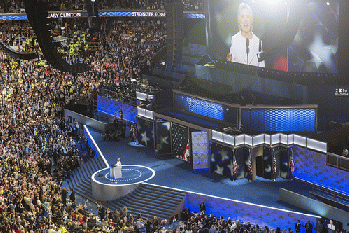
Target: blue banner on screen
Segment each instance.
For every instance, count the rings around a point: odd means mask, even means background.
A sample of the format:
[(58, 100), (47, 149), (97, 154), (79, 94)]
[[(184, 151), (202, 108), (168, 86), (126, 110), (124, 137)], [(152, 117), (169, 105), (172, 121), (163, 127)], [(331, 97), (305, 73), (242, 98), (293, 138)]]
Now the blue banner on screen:
[(278, 131), (289, 132), (315, 131), (316, 127), (316, 109), (290, 108), (291, 109), (277, 108), (269, 108), (257, 109), (245, 108), (241, 110), (241, 122), (243, 126), (245, 131), (270, 132), (274, 132)]
[[(163, 12), (151, 11), (130, 11), (128, 12), (101, 12), (100, 11), (99, 16), (114, 17), (125, 17), (123, 16), (132, 17), (165, 17), (167, 13)], [(185, 16), (187, 18), (205, 19), (205, 14), (197, 13), (186, 13)]]
[(205, 17), (205, 15), (203, 14), (191, 13), (189, 13), (184, 15), (188, 18), (193, 18), (204, 19)]
[(27, 20), (27, 15), (17, 15), (15, 16), (0, 16), (0, 20), (2, 21), (3, 20)]
[(134, 11), (131, 11), (127, 12), (101, 12), (100, 11), (99, 16), (116, 17), (125, 17), (123, 16), (132, 17), (165, 17), (166, 15), (166, 13), (164, 12), (160, 12), (146, 11), (142, 12)]

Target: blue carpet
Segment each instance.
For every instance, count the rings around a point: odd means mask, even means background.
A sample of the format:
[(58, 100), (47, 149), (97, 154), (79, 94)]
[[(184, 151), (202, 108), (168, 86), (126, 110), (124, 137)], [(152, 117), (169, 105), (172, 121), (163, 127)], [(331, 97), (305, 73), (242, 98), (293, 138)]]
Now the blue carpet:
[(304, 213), (309, 213), (279, 201), (279, 188), (283, 188), (303, 194), (305, 194), (310, 190), (308, 186), (296, 181), (285, 180), (280, 178), (274, 181), (259, 178), (255, 181), (249, 182), (245, 179), (235, 181), (231, 181), (227, 178), (210, 172), (207, 170), (192, 170), (186, 162), (170, 157), (157, 157), (155, 153), (151, 149), (142, 147), (134, 147), (129, 145), (130, 139), (124, 139), (118, 142), (107, 141), (103, 141), (101, 133), (89, 128), (92, 135), (109, 164), (113, 164), (117, 162), (117, 158), (121, 158), (122, 165), (143, 165), (154, 169), (156, 173), (154, 178), (147, 182), (150, 183), (194, 192), (207, 194), (256, 204), (285, 209), (292, 211), (296, 211)]

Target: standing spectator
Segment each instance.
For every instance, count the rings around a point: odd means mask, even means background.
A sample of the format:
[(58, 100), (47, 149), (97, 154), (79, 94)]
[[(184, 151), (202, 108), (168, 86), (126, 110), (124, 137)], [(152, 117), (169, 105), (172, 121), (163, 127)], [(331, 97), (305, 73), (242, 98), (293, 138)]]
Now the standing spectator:
[(200, 212), (204, 214), (205, 214), (206, 210), (206, 207), (204, 202), (203, 200), (200, 204)]
[(332, 220), (331, 219), (328, 225), (327, 224), (328, 231), (329, 233), (333, 233), (336, 232), (336, 229), (335, 225), (334, 225)]
[(105, 216), (105, 211), (106, 213), (105, 208), (102, 204), (100, 204), (98, 212), (99, 215), (101, 220), (103, 220)]
[(119, 113), (119, 117), (121, 120), (122, 122), (123, 120), (123, 111), (120, 107)]
[(322, 220), (319, 219), (317, 222), (316, 229), (316, 233), (325, 233), (325, 228), (323, 223)]
[(209, 231), (209, 233), (217, 233), (217, 231), (215, 227), (215, 225), (211, 225), (211, 227)]
[(295, 222), (295, 231), (296, 233), (300, 233), (300, 231), (301, 225), (300, 220), (297, 220), (296, 224)]
[(72, 204), (73, 208), (75, 207), (75, 192), (73, 189), (69, 197), (69, 198)]
[(61, 192), (61, 197), (62, 203), (65, 207), (66, 206), (67, 196), (68, 193), (65, 187), (64, 186)]
[(312, 233), (313, 226), (310, 221), (307, 221), (306, 225), (305, 223), (306, 233)]

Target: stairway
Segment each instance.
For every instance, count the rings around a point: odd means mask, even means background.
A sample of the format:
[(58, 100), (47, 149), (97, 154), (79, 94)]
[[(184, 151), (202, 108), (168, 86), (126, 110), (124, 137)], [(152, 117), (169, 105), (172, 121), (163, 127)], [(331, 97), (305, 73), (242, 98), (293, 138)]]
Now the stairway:
[(103, 202), (104, 206), (113, 209), (121, 210), (125, 205), (128, 209), (128, 212), (134, 216), (136, 216), (141, 213), (143, 217), (151, 219), (155, 216), (159, 219), (168, 219), (172, 216), (178, 213), (182, 208), (186, 193), (183, 191), (178, 191), (170, 188), (164, 187), (144, 183), (139, 185), (137, 189), (128, 195), (114, 201)]
[(86, 199), (88, 199), (94, 202), (98, 201), (94, 199), (92, 193), (91, 182), (91, 178), (94, 173), (99, 170), (106, 168), (106, 166), (101, 156), (97, 156), (84, 163), (83, 165), (76, 169), (71, 173), (70, 177), (67, 181), (69, 186), (69, 189), (74, 189), (77, 195), (79, 195)]

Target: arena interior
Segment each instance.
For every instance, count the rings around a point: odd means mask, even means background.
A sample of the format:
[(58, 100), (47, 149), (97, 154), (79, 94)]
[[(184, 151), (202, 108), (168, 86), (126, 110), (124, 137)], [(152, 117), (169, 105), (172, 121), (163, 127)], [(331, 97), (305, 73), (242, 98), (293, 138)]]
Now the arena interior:
[(349, 228), (349, 61), (349, 2), (344, 0), (67, 0), (1, 0), (0, 8), (0, 232), (7, 233), (154, 232), (207, 233), (322, 233), (347, 232)]

